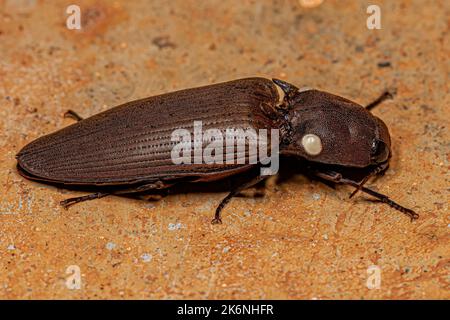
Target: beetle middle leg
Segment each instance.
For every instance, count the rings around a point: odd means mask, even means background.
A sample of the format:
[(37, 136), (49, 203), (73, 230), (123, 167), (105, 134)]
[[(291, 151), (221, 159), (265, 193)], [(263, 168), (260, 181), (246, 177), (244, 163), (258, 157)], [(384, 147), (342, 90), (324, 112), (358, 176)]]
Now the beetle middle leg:
[(268, 177), (269, 176), (264, 176), (258, 175), (249, 181), (237, 186), (237, 187), (233, 188), (230, 192), (220, 203), (216, 209), (215, 215), (213, 220), (210, 222), (213, 224), (220, 224), (222, 223), (221, 216), (221, 212), (226, 205), (227, 204), (228, 204), (231, 199), (240, 193), (240, 192), (257, 184)]
[(343, 178), (341, 174), (333, 171), (326, 172), (318, 171), (314, 174), (319, 177), (336, 183), (349, 185), (354, 187), (361, 191), (370, 195), (376, 198), (382, 202), (399, 211), (405, 214), (410, 217), (411, 221), (419, 218), (419, 215), (411, 209), (404, 207), (399, 204), (395, 202), (387, 196), (385, 195), (363, 186), (359, 183), (355, 181), (349, 179)]

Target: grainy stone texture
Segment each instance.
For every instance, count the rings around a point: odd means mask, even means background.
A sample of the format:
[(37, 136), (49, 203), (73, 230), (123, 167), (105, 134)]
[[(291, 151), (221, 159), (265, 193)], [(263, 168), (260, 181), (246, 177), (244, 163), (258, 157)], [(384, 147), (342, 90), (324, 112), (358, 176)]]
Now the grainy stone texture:
[[(314, 8), (302, 8), (298, 1), (71, 1), (81, 5), (83, 31), (68, 30), (65, 25), (67, 1), (2, 1), (0, 5), (0, 178), (2, 198), (0, 204), (0, 298), (131, 298), (170, 299), (174, 298), (327, 299), (333, 298), (370, 299), (450, 298), (449, 285), (449, 93), (448, 82), (449, 68), (448, 1), (377, 1), (382, 11), (382, 30), (368, 30), (366, 25), (368, 1), (326, 1)], [(66, 211), (57, 204), (64, 198), (85, 193), (63, 190), (24, 180), (15, 171), (15, 154), (22, 146), (40, 136), (69, 125), (72, 121), (61, 116), (69, 108), (88, 116), (123, 102), (152, 95), (247, 76), (279, 77), (301, 86), (317, 87), (366, 104), (387, 88), (396, 88), (397, 95), (374, 110), (389, 126), (393, 139), (393, 158), (388, 173), (370, 185), (420, 213), (420, 219), (412, 224), (404, 215), (385, 206), (370, 202), (361, 194), (351, 200), (347, 199), (351, 189), (339, 186), (336, 191), (298, 175), (280, 184), (268, 180), (263, 197), (243, 197), (234, 199), (224, 212), (224, 225), (212, 226), (210, 222), (215, 207), (225, 193), (193, 193), (170, 195), (157, 203), (114, 197), (80, 204)], [(81, 289), (72, 291), (66, 287), (66, 269), (73, 264), (80, 267), (82, 280)], [(372, 290), (366, 288), (367, 270), (372, 264), (381, 267), (381, 288)]]

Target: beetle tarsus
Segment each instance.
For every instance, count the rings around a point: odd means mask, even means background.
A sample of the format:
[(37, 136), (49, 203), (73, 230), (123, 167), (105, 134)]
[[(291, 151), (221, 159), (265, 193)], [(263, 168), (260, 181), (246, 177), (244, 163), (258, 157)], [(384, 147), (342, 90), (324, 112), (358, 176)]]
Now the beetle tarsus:
[[(373, 196), (378, 199), (382, 202), (399, 211), (410, 217), (411, 221), (412, 221), (419, 218), (418, 214), (412, 210), (402, 206), (399, 204), (395, 202), (387, 196), (377, 192), (365, 187), (361, 187), (361, 191)], [(352, 184), (347, 181), (348, 182), (342, 182), (348, 184), (355, 186), (355, 184)]]
[(64, 118), (71, 118), (77, 121), (80, 121), (84, 119), (74, 111), (69, 109), (70, 110), (67, 110), (64, 114)]
[(78, 203), (90, 200), (98, 199), (106, 196), (110, 194), (108, 193), (96, 192), (98, 193), (93, 193), (88, 195), (77, 197), (69, 198), (64, 200), (60, 202), (60, 205), (67, 209), (71, 206)]
[(380, 193), (374, 191), (365, 187), (362, 187), (361, 190), (362, 191), (375, 197), (381, 201), (382, 202), (399, 211), (410, 217), (411, 221), (415, 220), (419, 218), (419, 215), (411, 209), (404, 207), (399, 204), (395, 202), (387, 196)]

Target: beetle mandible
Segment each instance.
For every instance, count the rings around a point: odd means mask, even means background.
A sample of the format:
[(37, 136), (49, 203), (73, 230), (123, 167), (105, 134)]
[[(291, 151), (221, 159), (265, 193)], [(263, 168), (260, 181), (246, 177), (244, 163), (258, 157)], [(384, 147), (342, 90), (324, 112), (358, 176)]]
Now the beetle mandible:
[[(205, 128), (216, 128), (223, 130), (230, 125), (236, 128), (278, 129), (280, 133), (279, 155), (299, 158), (311, 174), (332, 183), (349, 185), (356, 188), (351, 197), (358, 191), (365, 192), (415, 220), (419, 217), (417, 213), (398, 204), (388, 197), (364, 186), (370, 177), (382, 174), (388, 169), (391, 152), (391, 141), (388, 129), (384, 122), (372, 114), (369, 110), (391, 95), (386, 93), (365, 108), (356, 103), (333, 94), (313, 89), (301, 90), (292, 84), (277, 79), (247, 78), (196, 88), (183, 90), (129, 102), (85, 119), (70, 110), (68, 114), (77, 117), (79, 121), (54, 133), (39, 138), (25, 146), (16, 156), (18, 172), (26, 178), (59, 185), (98, 188), (98, 192), (61, 201), (61, 205), (68, 207), (79, 202), (101, 198), (110, 195), (126, 195), (167, 188), (180, 183), (206, 182), (224, 179), (257, 167), (262, 164), (174, 164), (170, 157), (172, 146), (171, 131), (181, 128), (192, 128), (193, 121), (201, 119)], [(212, 223), (221, 223), (221, 211), (229, 201), (243, 190), (262, 180), (266, 177), (257, 174), (234, 188), (218, 205)], [(364, 178), (356, 180), (346, 177), (342, 172), (350, 170), (364, 170)]]

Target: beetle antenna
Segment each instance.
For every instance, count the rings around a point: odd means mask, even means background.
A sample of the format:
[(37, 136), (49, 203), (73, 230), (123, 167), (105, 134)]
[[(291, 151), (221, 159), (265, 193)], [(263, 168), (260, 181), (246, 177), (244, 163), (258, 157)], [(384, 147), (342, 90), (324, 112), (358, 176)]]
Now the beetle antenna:
[(389, 92), (391, 91), (386, 91), (380, 95), (377, 99), (367, 105), (365, 108), (366, 109), (370, 111), (371, 110), (378, 105), (384, 101), (388, 99), (393, 99), (395, 91), (394, 93)]

